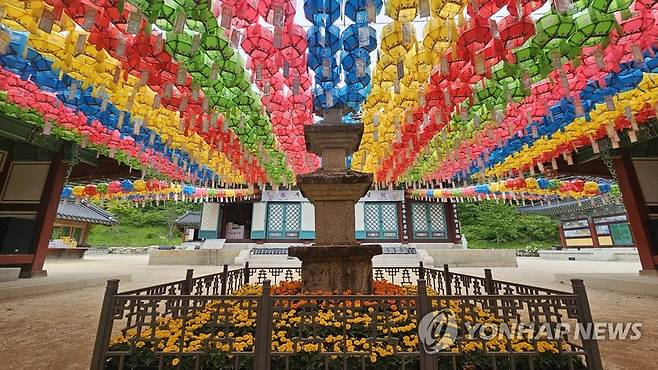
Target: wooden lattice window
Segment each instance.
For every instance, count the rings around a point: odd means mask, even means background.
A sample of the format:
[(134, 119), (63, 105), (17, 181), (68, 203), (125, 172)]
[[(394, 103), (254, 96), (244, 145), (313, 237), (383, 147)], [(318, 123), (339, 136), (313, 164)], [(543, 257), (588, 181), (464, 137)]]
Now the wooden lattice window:
[(447, 239), (447, 224), (444, 204), (436, 202), (415, 202), (411, 205), (413, 236), (417, 239)]
[(398, 239), (398, 212), (397, 203), (393, 202), (366, 202), (364, 205), (365, 226), (366, 238), (371, 239)]
[(297, 239), (300, 237), (301, 221), (301, 204), (293, 202), (269, 202), (267, 208), (267, 239)]

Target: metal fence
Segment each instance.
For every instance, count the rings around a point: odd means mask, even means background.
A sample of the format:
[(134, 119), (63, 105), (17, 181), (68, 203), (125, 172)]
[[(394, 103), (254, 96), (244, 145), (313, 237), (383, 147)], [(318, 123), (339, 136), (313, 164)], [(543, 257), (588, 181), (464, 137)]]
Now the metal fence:
[[(422, 267), (385, 267), (373, 269), (373, 278), (405, 286), (418, 285), (414, 295), (384, 296), (380, 295), (328, 296), (308, 295), (272, 296), (271, 283), (299, 280), (301, 268), (269, 268), (247, 266), (231, 270), (225, 265), (222, 272), (195, 278), (191, 269), (184, 280), (118, 293), (119, 280), (109, 280), (106, 288), (92, 360), (91, 369), (253, 369), (257, 370), (284, 369), (378, 369), (370, 359), (380, 351), (389, 349), (387, 359), (398, 369), (436, 370), (441, 369), (534, 369), (543, 352), (541, 340), (529, 338), (522, 353), (516, 351), (514, 342), (500, 343), (497, 348), (490, 348), (491, 343), (471, 336), (462, 330), (451, 338), (451, 350), (430, 353), (418, 337), (416, 327), (425, 315), (452, 309), (462, 324), (477, 311), (506, 324), (527, 326), (547, 324), (553, 328), (562, 323), (593, 323), (583, 280), (572, 279), (572, 293), (494, 280), (488, 268), (483, 277), (452, 273), (446, 265), (443, 270)], [(553, 350), (561, 360), (559, 369), (580, 369), (603, 370), (596, 340), (570, 338), (565, 335), (553, 341)], [(248, 283), (262, 286), (262, 295), (232, 296), (236, 290)], [(367, 322), (359, 328), (361, 337), (357, 347), (348, 337), (356, 322)], [(334, 342), (327, 344), (325, 317), (331, 318)], [(120, 334), (130, 338), (119, 346), (110, 347), (112, 338)], [(469, 355), (470, 349), (480, 349), (476, 364)], [(280, 336), (282, 327), (288, 329), (285, 345)], [(409, 332), (404, 336), (392, 334), (401, 328)], [(162, 340), (161, 330), (168, 330), (168, 342)], [(191, 327), (196, 331), (199, 339), (193, 341)], [(291, 311), (297, 321), (291, 321)], [(143, 348), (158, 348), (149, 352)]]

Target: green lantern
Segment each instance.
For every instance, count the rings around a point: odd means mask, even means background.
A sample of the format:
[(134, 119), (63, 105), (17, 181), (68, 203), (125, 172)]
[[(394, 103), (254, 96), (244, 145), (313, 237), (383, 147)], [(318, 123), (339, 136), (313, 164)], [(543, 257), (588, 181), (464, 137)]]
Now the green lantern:
[[(170, 32), (174, 31), (175, 26), (175, 22), (179, 12), (183, 12), (184, 14), (184, 9), (179, 10), (175, 5), (165, 3), (162, 6), (155, 22), (156, 26), (166, 32)], [(153, 13), (148, 13), (150, 18)]]
[(232, 58), (234, 56), (235, 52), (229, 43), (221, 34), (217, 32), (218, 33), (207, 33), (203, 34), (201, 41), (208, 55), (211, 59), (215, 61), (219, 61)]
[(251, 90), (247, 91), (240, 90), (239, 88), (233, 87), (229, 89), (233, 92), (234, 96), (234, 103), (244, 111), (248, 111), (251, 105), (256, 99), (255, 93)]
[(193, 78), (199, 81), (201, 87), (209, 87), (214, 85), (217, 81), (216, 78), (214, 82), (210, 79), (212, 72), (212, 63), (210, 59), (205, 53), (197, 53), (191, 60), (190, 68), (188, 70), (191, 74)]
[(542, 49), (549, 50), (557, 48), (569, 38), (576, 31), (576, 26), (571, 15), (564, 15), (549, 13), (539, 19), (536, 23), (536, 33), (533, 42), (538, 49)]
[(186, 64), (188, 68), (193, 66), (191, 53), (192, 49), (193, 39), (194, 36), (190, 33), (184, 32), (180, 33), (170, 32), (166, 33), (165, 51), (174, 57), (178, 62)]
[(502, 96), (503, 91), (500, 85), (496, 82), (491, 80), (486, 80), (484, 88), (476, 92), (478, 99), (480, 103), (489, 107), (492, 107), (496, 105), (498, 98)]
[(569, 44), (579, 48), (597, 45), (602, 43), (608, 39), (610, 31), (616, 23), (613, 15), (600, 12), (594, 8), (590, 8), (575, 17), (576, 30), (568, 40)]
[(516, 80), (506, 85), (505, 86), (512, 101), (517, 102), (521, 101), (530, 94), (530, 91), (524, 87), (521, 81)]
[(611, 14), (615, 13), (619, 11), (624, 11), (628, 10), (630, 6), (633, 2), (633, 0), (590, 0), (589, 6), (598, 11), (604, 13)]
[(491, 71), (492, 77), (490, 78), (500, 84), (507, 84), (512, 82), (517, 79), (518, 69), (517, 65), (513, 65), (504, 61), (500, 61), (500, 62), (491, 67)]
[(216, 94), (210, 99), (216, 99), (216, 103), (212, 104), (221, 112), (228, 112), (235, 107), (233, 100), (234, 95), (228, 88), (224, 88)]

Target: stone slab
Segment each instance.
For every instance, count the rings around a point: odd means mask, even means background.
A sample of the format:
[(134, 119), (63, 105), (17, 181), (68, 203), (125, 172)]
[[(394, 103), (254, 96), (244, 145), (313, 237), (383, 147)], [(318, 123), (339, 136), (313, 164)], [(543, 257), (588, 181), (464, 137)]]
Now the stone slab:
[(46, 257), (49, 259), (82, 259), (87, 251), (87, 248), (48, 248), (47, 255)]
[(658, 276), (644, 276), (639, 274), (617, 273), (561, 273), (555, 275), (557, 281), (564, 284), (570, 284), (570, 279), (577, 278), (583, 280), (587, 289), (591, 288), (611, 290), (636, 295), (644, 295), (658, 297)]
[(452, 267), (517, 267), (516, 251), (512, 249), (426, 249), (427, 253), (432, 257), (434, 266), (440, 266), (447, 264)]
[(639, 261), (639, 256), (636, 248), (583, 248), (579, 249), (575, 248), (566, 248), (568, 249), (556, 250), (543, 250), (539, 251), (540, 257), (544, 259), (563, 260), (603, 261)]
[(149, 265), (190, 265), (211, 266), (232, 265), (235, 259), (239, 254), (242, 248), (231, 248), (226, 246), (221, 249), (180, 250), (153, 250), (149, 252)]
[(15, 281), (19, 279), (20, 271), (20, 267), (3, 267), (5, 268), (0, 268), (0, 282), (4, 282)]
[(69, 274), (63, 274), (56, 277), (33, 278), (29, 279), (21, 279), (16, 281), (0, 283), (0, 300), (35, 295), (40, 295), (64, 291), (81, 289), (89, 287), (104, 286), (109, 279), (118, 279), (122, 281), (131, 281), (132, 277), (130, 274), (96, 274), (88, 273), (76, 274), (73, 273)]
[(353, 125), (326, 123), (319, 123), (321, 124), (308, 125), (304, 127), (304, 133), (307, 150), (312, 153), (322, 156), (324, 161), (327, 154), (326, 149), (341, 149), (341, 151), (332, 154), (337, 155), (342, 152), (343, 166), (344, 169), (344, 161), (345, 157), (358, 150), (364, 128), (363, 124)]

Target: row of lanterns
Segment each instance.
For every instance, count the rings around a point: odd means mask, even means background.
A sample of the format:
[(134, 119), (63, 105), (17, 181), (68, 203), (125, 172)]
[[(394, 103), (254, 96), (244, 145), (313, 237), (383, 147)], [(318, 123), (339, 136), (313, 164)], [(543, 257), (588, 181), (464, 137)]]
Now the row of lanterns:
[[(303, 173), (310, 172), (319, 166), (319, 159), (314, 155), (307, 152), (303, 131), (304, 125), (313, 124), (312, 109), (311, 81), (308, 75), (306, 57), (307, 46), (306, 33), (302, 27), (294, 23), (295, 3), (291, 0), (263, 1), (258, 3), (258, 15), (249, 15), (251, 22), (244, 31), (245, 35), (241, 42), (241, 47), (249, 57), (246, 67), (251, 70), (252, 81), (260, 90), (263, 104), (270, 116), (273, 131), (282, 150), (286, 153), (287, 161), (294, 173)], [(232, 21), (238, 5), (224, 2), (219, 15), (223, 23), (239, 29), (241, 23)], [(291, 179), (282, 179), (285, 184)], [(265, 23), (258, 22), (261, 18)]]

